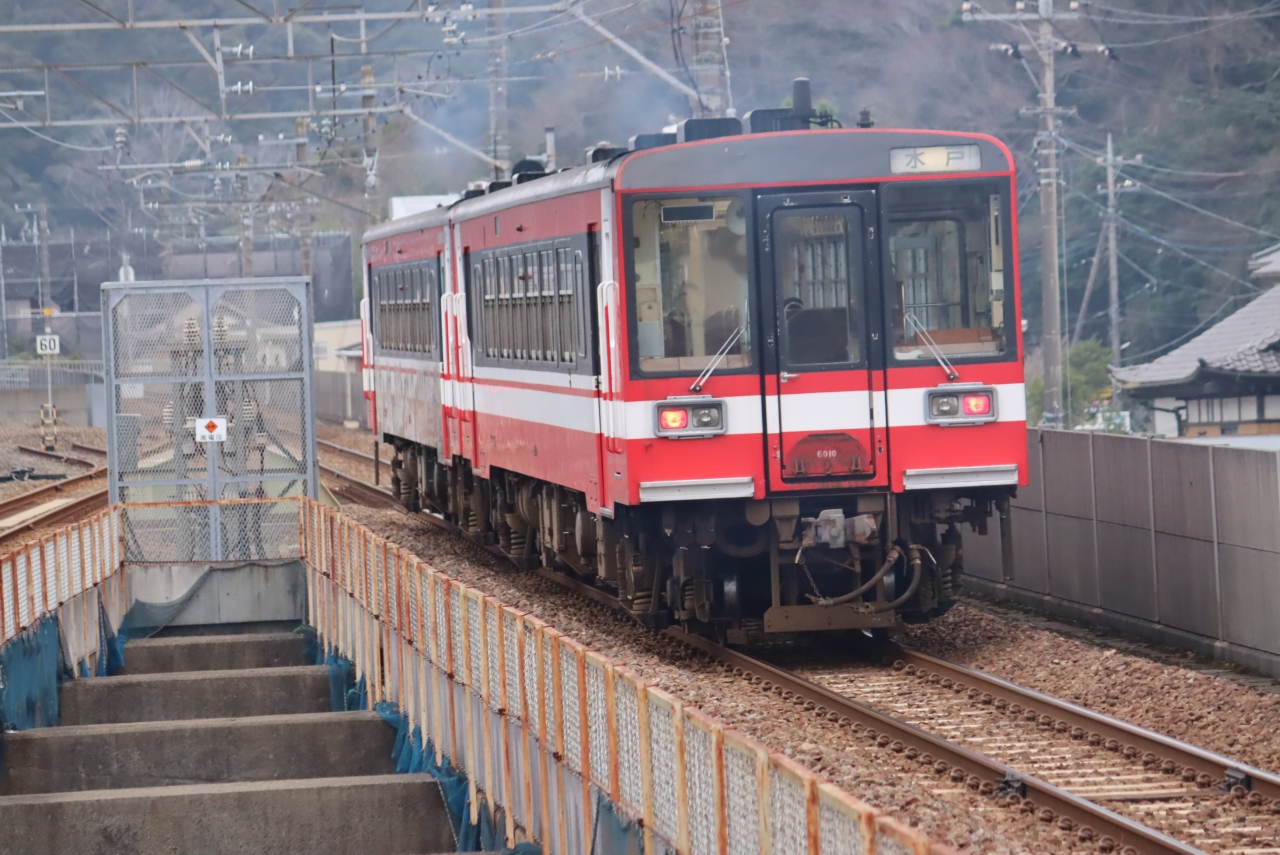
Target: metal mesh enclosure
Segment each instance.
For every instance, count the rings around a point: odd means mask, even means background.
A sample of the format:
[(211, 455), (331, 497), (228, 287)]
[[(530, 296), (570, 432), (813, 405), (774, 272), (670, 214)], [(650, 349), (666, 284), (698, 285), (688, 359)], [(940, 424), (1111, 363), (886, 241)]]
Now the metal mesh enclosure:
[[(312, 388), (310, 284), (304, 278), (264, 278), (256, 279), (109, 283), (103, 285), (108, 402), (109, 486), (111, 499), (132, 504), (316, 495), (316, 483)], [(274, 534), (247, 511), (229, 527), (221, 521), (221, 509), (213, 505), (195, 531), (181, 534), (181, 544), (158, 542), (155, 534), (165, 526), (134, 533), (129, 561), (230, 560), (268, 556), (281, 551), (278, 545), (253, 540)]]

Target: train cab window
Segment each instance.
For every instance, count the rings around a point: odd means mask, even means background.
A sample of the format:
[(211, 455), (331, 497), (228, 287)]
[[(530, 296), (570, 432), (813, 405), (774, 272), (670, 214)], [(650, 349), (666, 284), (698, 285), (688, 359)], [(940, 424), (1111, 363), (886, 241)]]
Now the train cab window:
[(722, 369), (742, 368), (753, 364), (748, 315), (749, 296), (746, 204), (737, 196), (643, 200), (633, 203), (631, 223), (634, 260), (632, 283), (636, 322), (636, 343), (640, 370), (658, 372), (702, 371), (724, 350)]
[(937, 357), (999, 357), (1007, 351), (1005, 268), (1005, 252), (1009, 237), (999, 189), (994, 185), (914, 183), (909, 186), (891, 185), (884, 190), (889, 270), (886, 279), (895, 358), (901, 361), (933, 360)]
[(861, 361), (860, 329), (863, 322), (860, 307), (862, 286), (861, 219), (855, 210), (821, 214), (812, 209), (784, 210), (774, 215), (775, 260), (782, 335), (781, 350), (783, 361), (788, 367), (851, 363)]

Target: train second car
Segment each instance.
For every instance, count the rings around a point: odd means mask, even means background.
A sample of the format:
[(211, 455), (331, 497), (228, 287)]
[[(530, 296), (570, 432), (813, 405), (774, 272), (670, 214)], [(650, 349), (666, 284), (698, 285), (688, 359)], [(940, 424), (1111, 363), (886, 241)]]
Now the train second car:
[(451, 206), (375, 227), (364, 237), (367, 388), (376, 432), (395, 447), (393, 488), (409, 508), (433, 508), (524, 566), (549, 566), (615, 590), (637, 617), (657, 625), (674, 622), (736, 642), (800, 631), (861, 630), (880, 633), (943, 614), (954, 602), (963, 574), (962, 529), (984, 530), (1028, 476), (1012, 159), (1002, 143), (983, 135), (908, 130), (826, 129), (725, 136), (640, 149), (596, 152), (597, 162), (500, 186)]

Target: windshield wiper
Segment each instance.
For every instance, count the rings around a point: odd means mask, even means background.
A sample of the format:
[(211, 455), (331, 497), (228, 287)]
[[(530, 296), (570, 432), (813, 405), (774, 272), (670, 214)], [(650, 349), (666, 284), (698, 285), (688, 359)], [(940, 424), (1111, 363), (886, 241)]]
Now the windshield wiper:
[(922, 324), (912, 312), (905, 312), (905, 318), (909, 325), (915, 329), (917, 335), (923, 342), (938, 363), (944, 370), (949, 381), (959, 380), (959, 375), (953, 364), (948, 361), (939, 348), (937, 344)]
[(736, 329), (726, 340), (719, 349), (712, 360), (690, 387), (690, 391), (696, 393), (700, 392), (707, 381), (727, 355), (729, 350), (739, 341), (747, 328), (744, 323)]

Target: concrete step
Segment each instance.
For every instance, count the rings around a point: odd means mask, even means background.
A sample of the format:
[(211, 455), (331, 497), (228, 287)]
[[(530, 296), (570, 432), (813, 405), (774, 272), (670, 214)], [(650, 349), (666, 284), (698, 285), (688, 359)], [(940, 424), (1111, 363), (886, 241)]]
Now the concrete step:
[(303, 639), (295, 633), (256, 633), (250, 634), (150, 638), (130, 641), (125, 646), (125, 665), (120, 674), (144, 674), (263, 668), (311, 664), (303, 658)]
[(393, 774), (394, 730), (372, 711), (240, 718), (68, 726), (12, 732), (4, 735), (4, 759), (0, 767), (0, 795), (10, 795), (233, 782)]
[(222, 718), (326, 712), (331, 710), (327, 666), (290, 666), (247, 670), (208, 671), (116, 676), (72, 680), (60, 686), (60, 724), (73, 725)]
[(388, 775), (267, 782), (214, 784), (0, 797), (0, 855), (297, 855), (397, 855), (412, 852), (447, 852), (456, 849), (439, 787), (428, 775)]

